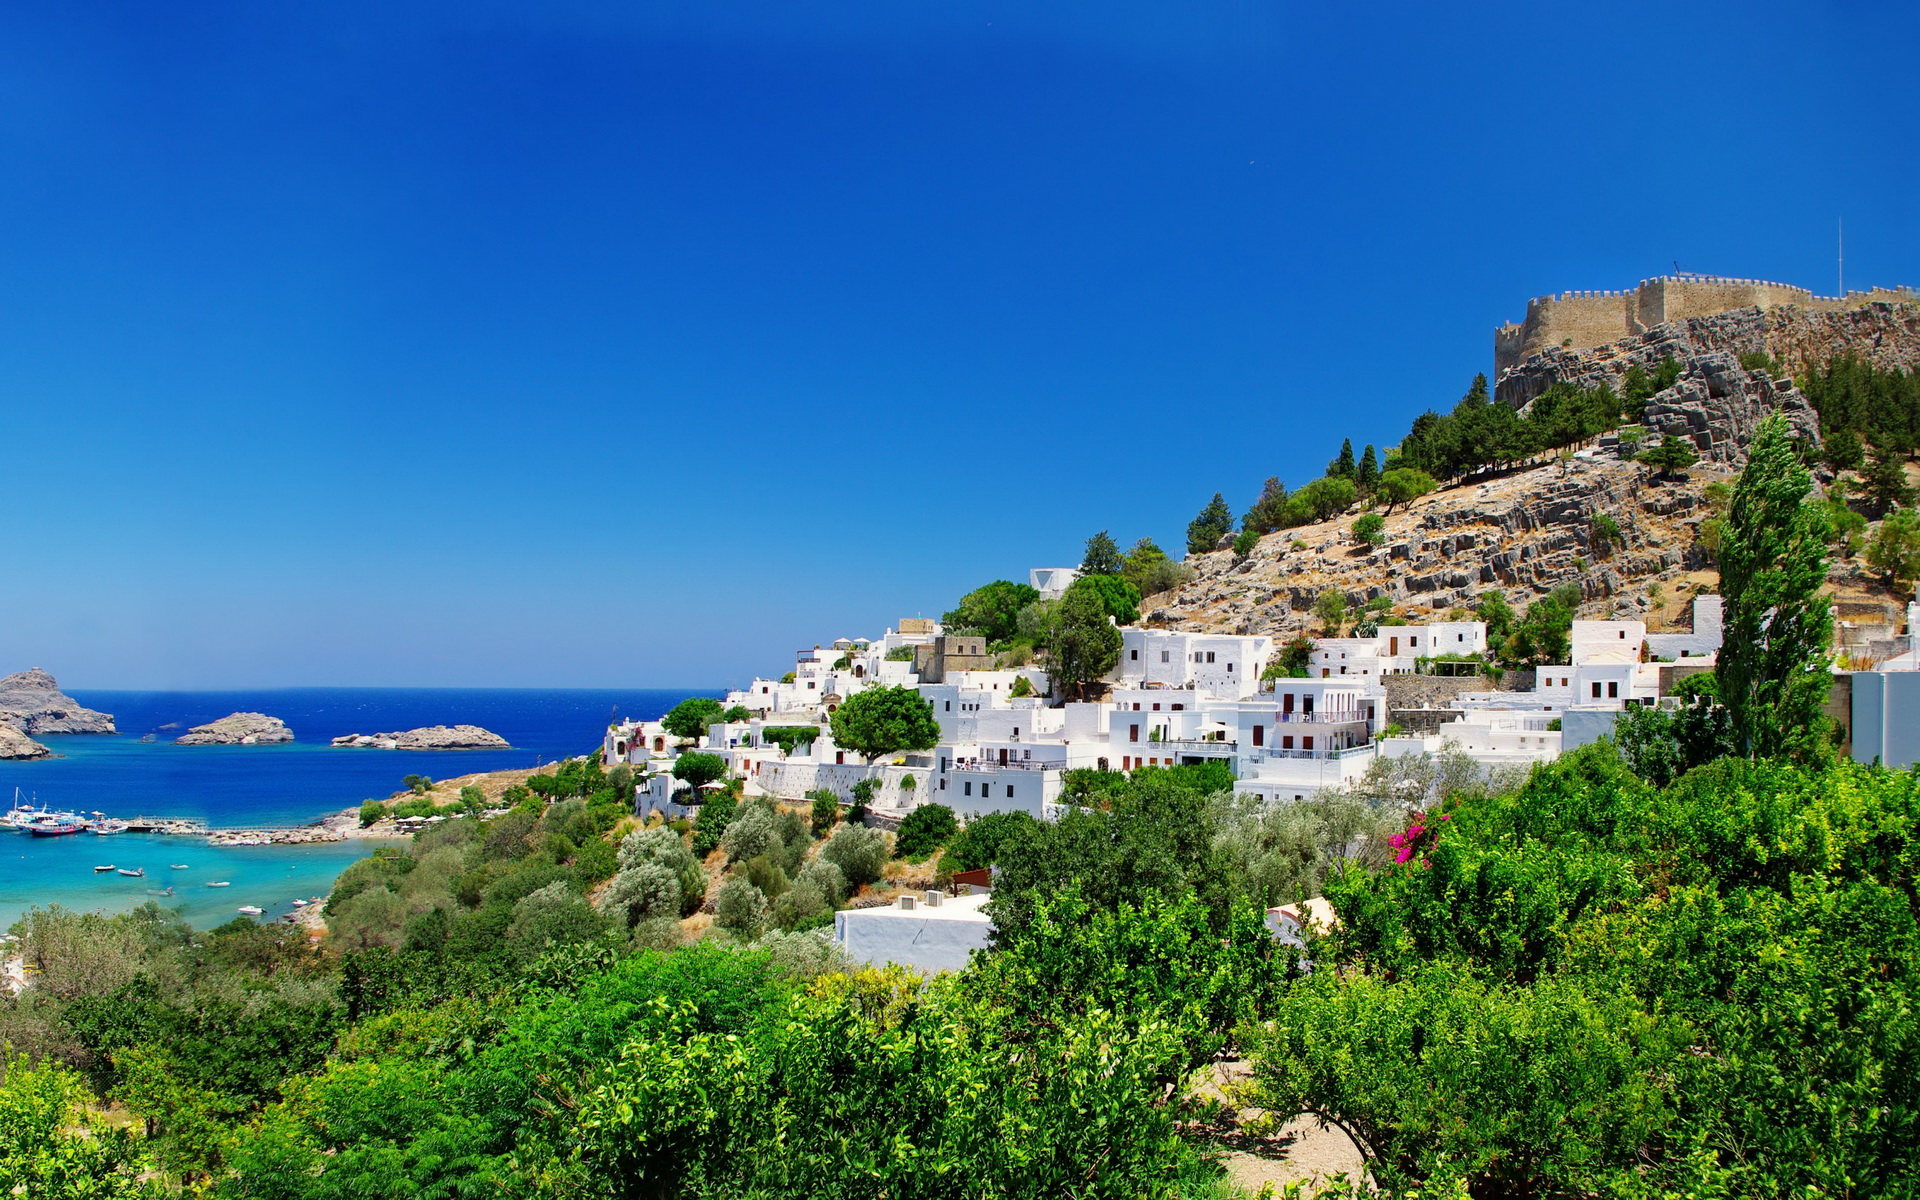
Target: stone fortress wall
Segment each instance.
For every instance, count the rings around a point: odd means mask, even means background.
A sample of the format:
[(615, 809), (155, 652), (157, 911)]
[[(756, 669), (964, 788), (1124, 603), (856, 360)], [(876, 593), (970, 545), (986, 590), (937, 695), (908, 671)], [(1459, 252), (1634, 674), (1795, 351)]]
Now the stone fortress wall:
[(1531, 356), (1551, 348), (1590, 349), (1638, 335), (1666, 322), (1717, 315), (1741, 308), (1770, 309), (1789, 305), (1816, 312), (1837, 312), (1877, 302), (1920, 304), (1920, 294), (1908, 287), (1849, 292), (1845, 297), (1819, 297), (1806, 288), (1768, 281), (1692, 275), (1652, 277), (1633, 288), (1608, 291), (1570, 291), (1529, 300), (1524, 321), (1500, 326), (1495, 333), (1495, 379)]

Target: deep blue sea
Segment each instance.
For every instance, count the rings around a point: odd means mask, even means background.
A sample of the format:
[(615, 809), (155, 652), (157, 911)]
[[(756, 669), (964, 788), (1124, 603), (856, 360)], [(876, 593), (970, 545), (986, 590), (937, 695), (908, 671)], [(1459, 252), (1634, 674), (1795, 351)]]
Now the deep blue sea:
[[(690, 693), (654, 690), (362, 689), (315, 688), (225, 692), (71, 691), (74, 700), (115, 716), (119, 734), (39, 737), (59, 758), (26, 762), (0, 761), (0, 802), (10, 803), (15, 789), (55, 809), (202, 819), (215, 828), (303, 823), (397, 790), (408, 773), (447, 778), (481, 771), (532, 766), (595, 750), (611, 716), (655, 718)], [(0, 930), (32, 906), (57, 902), (74, 908), (121, 912), (149, 899), (180, 909), (195, 926), (208, 927), (232, 918), (240, 905), (258, 905), (269, 918), (288, 911), (292, 898), (323, 895), (341, 869), (377, 844), (365, 840), (311, 847), (210, 847), (203, 838), (82, 834), (50, 840), (0, 832)], [(511, 750), (416, 752), (331, 748), (333, 736), (460, 723), (480, 725), (509, 740)], [(277, 746), (173, 746), (186, 729), (237, 711), (258, 711), (286, 720), (297, 740)], [(95, 874), (94, 865), (145, 868), (145, 879)], [(215, 879), (231, 882), (227, 889), (206, 888)], [(173, 896), (151, 895), (172, 885)]]

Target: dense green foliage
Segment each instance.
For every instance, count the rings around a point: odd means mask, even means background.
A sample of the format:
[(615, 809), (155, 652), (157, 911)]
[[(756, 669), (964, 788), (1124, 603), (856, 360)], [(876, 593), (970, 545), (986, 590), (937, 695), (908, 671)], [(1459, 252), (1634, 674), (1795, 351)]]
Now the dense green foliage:
[(931, 705), (915, 689), (903, 686), (869, 688), (850, 696), (831, 716), (831, 726), (835, 743), (869, 759), (902, 751), (928, 749), (938, 743), (940, 733)]
[(721, 720), (723, 709), (721, 702), (712, 698), (689, 697), (676, 704), (662, 719), (662, 725), (676, 737), (685, 740), (692, 740), (706, 735), (709, 726)]
[(1027, 584), (998, 580), (974, 590), (963, 596), (954, 610), (943, 615), (941, 621), (949, 634), (971, 634), (985, 637), (990, 644), (1009, 643), (1019, 634), (1018, 620), (1021, 610), (1039, 601), (1039, 592)]
[(1119, 575), (1123, 569), (1124, 560), (1117, 544), (1105, 529), (1088, 538), (1079, 571), (1082, 576), (1105, 575)]
[(1055, 695), (1065, 698), (1078, 698), (1090, 684), (1106, 675), (1117, 664), (1123, 639), (1098, 594), (1090, 587), (1082, 588), (1090, 579), (1077, 580), (1059, 602), (1049, 659), (1049, 669)]
[(942, 804), (932, 803), (918, 806), (904, 818), (896, 834), (894, 848), (895, 856), (917, 861), (926, 857), (946, 844), (956, 835), (958, 826), (952, 809)]
[(1920, 1014), (1915, 1004), (1920, 952), (1913, 887), (1920, 854), (1920, 778), (1843, 764), (1820, 773), (1726, 758), (1657, 791), (1634, 779), (1602, 745), (1537, 770), (1525, 787), (1460, 803), (1417, 823), (1406, 862), (1378, 871), (1345, 870), (1327, 886), (1345, 925), (1315, 953), (1339, 963), (1285, 994), (1257, 1052), (1261, 1102), (1278, 1112), (1318, 1111), (1355, 1135), (1389, 1193), (1465, 1180), (1478, 1195), (1895, 1195), (1912, 1185), (1920, 1111)]
[(1808, 371), (1798, 382), (1819, 415), (1830, 461), (1837, 467), (1858, 468), (1863, 445), (1910, 456), (1920, 445), (1920, 373), (1880, 369), (1858, 358), (1842, 356)]

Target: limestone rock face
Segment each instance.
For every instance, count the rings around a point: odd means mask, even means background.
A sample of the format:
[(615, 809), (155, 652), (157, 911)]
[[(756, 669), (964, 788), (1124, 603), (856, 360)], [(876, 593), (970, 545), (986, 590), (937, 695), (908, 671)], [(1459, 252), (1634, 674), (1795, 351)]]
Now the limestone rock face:
[(51, 757), (52, 753), (47, 747), (31, 740), (27, 735), (10, 724), (0, 721), (0, 760), (21, 760)]
[(29, 735), (94, 733), (111, 734), (116, 731), (112, 715), (88, 709), (60, 692), (53, 676), (37, 667), (0, 678), (0, 722)]
[(246, 745), (293, 742), (294, 734), (281, 719), (256, 712), (237, 712), (212, 722), (194, 727), (185, 735), (175, 740), (178, 745)]
[(463, 724), (453, 726), (439, 725), (398, 732), (367, 734), (351, 734), (334, 738), (332, 744), (337, 747), (364, 747), (406, 750), (510, 749), (510, 743), (497, 735), (478, 726)]

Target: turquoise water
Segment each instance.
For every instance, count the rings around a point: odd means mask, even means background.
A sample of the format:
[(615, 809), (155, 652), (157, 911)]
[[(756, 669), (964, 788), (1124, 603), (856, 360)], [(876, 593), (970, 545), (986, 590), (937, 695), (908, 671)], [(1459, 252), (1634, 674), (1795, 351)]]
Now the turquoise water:
[[(507, 768), (524, 768), (595, 750), (611, 715), (656, 718), (688, 693), (651, 690), (411, 689), (295, 689), (216, 693), (76, 691), (69, 693), (83, 705), (114, 714), (120, 734), (43, 737), (59, 758), (0, 763), (0, 803), (10, 803), (15, 790), (55, 809), (198, 819), (215, 828), (302, 824), (399, 790), (408, 773), (444, 778)], [(0, 832), (0, 930), (32, 906), (56, 903), (83, 910), (124, 911), (150, 899), (183, 912), (197, 928), (226, 922), (242, 904), (259, 906), (267, 919), (289, 911), (291, 899), (325, 894), (338, 872), (378, 844), (364, 840), (306, 847), (210, 847), (204, 838), (125, 834), (103, 837), (87, 834), (49, 839)], [(339, 734), (399, 730), (440, 723), (482, 725), (510, 741), (511, 750), (416, 752), (332, 748), (329, 741)], [(184, 729), (236, 711), (261, 711), (288, 721), (297, 741), (284, 745), (181, 747), (171, 743)], [(93, 873), (92, 866), (109, 864), (147, 870), (145, 880)], [(206, 881), (230, 880), (229, 889), (207, 889)], [(151, 895), (172, 884), (173, 896)]]
[[(77, 835), (48, 839), (7, 832), (0, 835), (0, 928), (11, 924), (30, 907), (56, 902), (83, 911), (125, 912), (149, 900), (181, 913), (196, 928), (210, 928), (235, 918), (241, 905), (261, 907), (264, 921), (293, 911), (292, 899), (325, 895), (341, 870), (382, 843), (363, 839), (313, 846), (211, 847), (205, 838), (149, 834)], [(147, 871), (145, 879), (94, 873), (94, 865), (110, 865)], [(208, 888), (207, 882), (228, 880), (230, 888)], [(174, 895), (157, 894), (171, 885)]]

